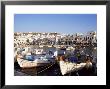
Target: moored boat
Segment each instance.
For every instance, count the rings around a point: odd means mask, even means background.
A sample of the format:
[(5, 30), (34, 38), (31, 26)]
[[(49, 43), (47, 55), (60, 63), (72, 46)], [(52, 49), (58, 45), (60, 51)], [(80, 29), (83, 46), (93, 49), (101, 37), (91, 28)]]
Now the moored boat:
[(68, 61), (65, 59), (63, 59), (65, 58), (61, 56), (60, 59), (59, 64), (62, 75), (63, 75), (73, 72), (78, 71), (85, 67), (88, 68), (92, 66), (92, 63), (90, 61), (78, 63), (76, 62), (72, 62)]
[(20, 55), (18, 56), (17, 57), (17, 61), (20, 67), (23, 68), (29, 68), (36, 67), (43, 66), (53, 63), (55, 63), (55, 57), (52, 55), (47, 55), (43, 56), (45, 55), (41, 56), (36, 56), (38, 55), (34, 56), (36, 55), (31, 55), (31, 53), (27, 53), (24, 57)]
[(55, 61), (55, 57), (52, 55), (47, 55), (43, 56), (40, 57), (36, 56), (35, 57), (34, 63), (35, 62), (36, 62), (40, 65), (38, 66), (43, 65), (44, 65), (52, 63), (56, 62)]
[(70, 50), (74, 51), (75, 49), (75, 48), (71, 46), (67, 48), (66, 49), (66, 50)]
[(38, 66), (36, 62), (27, 60), (25, 60), (22, 56), (18, 55), (17, 56), (17, 61), (20, 67), (23, 68), (28, 68), (37, 67)]
[(36, 55), (46, 54), (46, 52), (42, 49), (36, 49), (35, 52)]

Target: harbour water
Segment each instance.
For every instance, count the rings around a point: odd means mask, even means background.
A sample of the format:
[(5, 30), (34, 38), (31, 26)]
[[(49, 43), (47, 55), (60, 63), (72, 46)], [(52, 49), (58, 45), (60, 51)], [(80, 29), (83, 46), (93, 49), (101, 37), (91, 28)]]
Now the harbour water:
[[(43, 67), (38, 67), (33, 69), (29, 68), (31, 69), (24, 69), (20, 68), (17, 62), (15, 62), (14, 65), (14, 75), (17, 76), (62, 76), (61, 71), (59, 65), (59, 63), (57, 62), (53, 64), (48, 65)], [(79, 51), (80, 51), (82, 55), (81, 57), (82, 59), (84, 58), (83, 54), (85, 54), (91, 56), (92, 56), (92, 57), (94, 61), (93, 67), (88, 69), (84, 68), (81, 70), (76, 72), (72, 72), (68, 74), (64, 75), (67, 76), (96, 76), (97, 74), (97, 65), (96, 67), (97, 63), (96, 64), (97, 60), (97, 50), (93, 48), (96, 48), (91, 46), (90, 46), (88, 47), (84, 47), (79, 49)], [(43, 47), (44, 51), (47, 52), (51, 50), (53, 52), (57, 51), (56, 50), (56, 48), (54, 47)], [(31, 46), (32, 50), (33, 49), (37, 48), (37, 46)]]

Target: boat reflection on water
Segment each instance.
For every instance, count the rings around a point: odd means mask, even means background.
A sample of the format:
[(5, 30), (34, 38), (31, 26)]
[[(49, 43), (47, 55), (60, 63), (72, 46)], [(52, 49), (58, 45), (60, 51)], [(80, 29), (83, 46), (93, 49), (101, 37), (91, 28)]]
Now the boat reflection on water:
[[(17, 60), (14, 64), (14, 75), (17, 76), (63, 76), (61, 75), (69, 76), (67, 75), (76, 76), (96, 76), (97, 74), (97, 56), (96, 58), (97, 52), (97, 48), (95, 47), (83, 47), (77, 48), (79, 47), (74, 48), (70, 47), (62, 48), (49, 47), (45, 47), (39, 48), (43, 50), (38, 51), (36, 47), (32, 46), (31, 49), (30, 54), (25, 54), (25, 51), (24, 54), (22, 57), (22, 58), (17, 59)], [(27, 65), (25, 64), (23, 65), (23, 60), (26, 64), (27, 61)], [(63, 60), (62, 56), (66, 56), (65, 57)], [(24, 52), (20, 50), (21, 51), (20, 55), (21, 54)], [(88, 59), (90, 60), (87, 60)]]

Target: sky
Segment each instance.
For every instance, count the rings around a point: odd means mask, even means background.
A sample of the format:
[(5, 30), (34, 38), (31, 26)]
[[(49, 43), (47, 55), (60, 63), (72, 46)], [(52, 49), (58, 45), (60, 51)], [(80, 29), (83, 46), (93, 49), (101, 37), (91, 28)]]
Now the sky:
[(17, 32), (55, 32), (65, 34), (83, 33), (85, 33), (91, 31), (96, 31), (97, 29), (97, 15), (95, 14), (15, 14), (14, 17), (14, 31)]

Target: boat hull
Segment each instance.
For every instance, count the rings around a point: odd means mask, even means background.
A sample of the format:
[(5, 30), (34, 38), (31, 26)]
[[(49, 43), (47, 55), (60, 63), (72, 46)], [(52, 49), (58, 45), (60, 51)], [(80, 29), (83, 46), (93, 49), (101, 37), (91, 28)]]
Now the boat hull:
[(17, 61), (20, 67), (23, 68), (31, 68), (43, 66), (54, 63), (56, 61), (51, 62), (53, 61), (46, 61), (40, 60), (30, 61), (19, 58), (18, 57)]
[(62, 74), (63, 75), (73, 72), (80, 70), (85, 67), (88, 66), (86, 67), (91, 67), (89, 66), (93, 64), (89, 63), (91, 64), (84, 63), (76, 64), (77, 63), (68, 62), (60, 61), (59, 63), (61, 72)]

